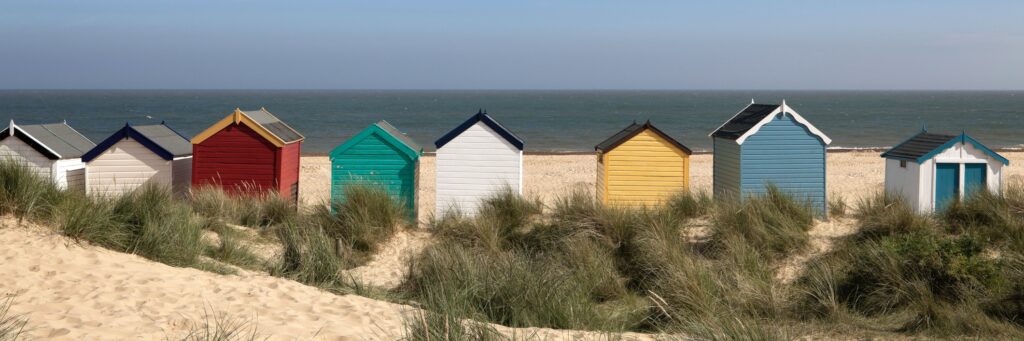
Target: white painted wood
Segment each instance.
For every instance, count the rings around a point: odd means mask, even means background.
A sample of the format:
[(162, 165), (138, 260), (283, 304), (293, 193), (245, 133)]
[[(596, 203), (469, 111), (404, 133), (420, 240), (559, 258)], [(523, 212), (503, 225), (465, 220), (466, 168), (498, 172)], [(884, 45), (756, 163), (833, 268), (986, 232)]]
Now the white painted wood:
[(484, 123), (478, 122), (436, 151), (436, 190), (435, 213), (440, 216), (449, 209), (457, 209), (466, 214), (476, 214), (480, 201), (507, 187), (520, 194), (522, 189), (522, 151), (512, 145)]
[(52, 175), (54, 180), (59, 187), (63, 189), (67, 189), (68, 181), (67, 176), (69, 171), (85, 168), (85, 165), (79, 157), (74, 159), (57, 160), (52, 167)]
[(886, 159), (886, 174), (885, 187), (887, 192), (900, 195), (919, 213), (929, 213), (935, 210), (935, 175), (937, 163), (955, 163), (960, 164), (960, 196), (966, 195), (964, 176), (965, 176), (964, 165), (970, 163), (987, 163), (986, 186), (992, 193), (1000, 193), (1002, 186), (1002, 162), (993, 158), (983, 151), (970, 144), (960, 142), (940, 152), (935, 156), (919, 164), (913, 161), (907, 161), (907, 168), (899, 171), (899, 160)]
[(172, 189), (176, 195), (186, 195), (191, 185), (192, 165), (193, 156), (183, 157), (175, 158), (172, 162)]
[(152, 181), (165, 186), (172, 186), (172, 161), (165, 160), (141, 144), (132, 139), (124, 139), (115, 144), (87, 164), (86, 171), (87, 193), (91, 195), (106, 196), (114, 196), (132, 191), (148, 181)]
[(43, 178), (52, 178), (52, 168), (54, 161), (49, 159), (45, 156), (20, 139), (14, 136), (10, 136), (0, 141), (0, 157), (20, 164), (28, 168)]

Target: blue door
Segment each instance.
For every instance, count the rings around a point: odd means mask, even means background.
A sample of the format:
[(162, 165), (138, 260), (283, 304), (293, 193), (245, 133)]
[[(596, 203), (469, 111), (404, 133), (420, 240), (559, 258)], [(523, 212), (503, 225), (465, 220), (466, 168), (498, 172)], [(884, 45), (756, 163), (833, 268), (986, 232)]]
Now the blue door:
[(935, 191), (936, 210), (944, 208), (953, 200), (959, 197), (960, 183), (960, 175), (959, 177), (960, 164), (954, 163), (936, 163)]
[(986, 189), (986, 183), (987, 165), (983, 163), (971, 163), (965, 164), (964, 175), (964, 183), (965, 193), (968, 195), (975, 191)]

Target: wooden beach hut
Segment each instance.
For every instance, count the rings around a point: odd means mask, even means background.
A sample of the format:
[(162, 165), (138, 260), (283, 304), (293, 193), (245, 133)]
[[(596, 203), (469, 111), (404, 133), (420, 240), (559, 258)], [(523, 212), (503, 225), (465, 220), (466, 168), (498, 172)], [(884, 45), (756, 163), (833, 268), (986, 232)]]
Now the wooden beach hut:
[(82, 156), (96, 145), (94, 143), (64, 122), (60, 123), (28, 125), (18, 125), (12, 120), (7, 128), (0, 132), (0, 157), (12, 162), (16, 162), (28, 167), (42, 177), (50, 179), (61, 188), (85, 192), (85, 165), (82, 160)]
[(648, 122), (642, 124), (634, 123), (595, 146), (597, 157), (597, 195), (603, 203), (639, 206), (646, 205), (656, 205), (674, 194), (688, 189), (689, 167), (689, 157), (692, 151)]
[(484, 112), (480, 111), (436, 141), (436, 195), (435, 206), (436, 214), (440, 215), (447, 210), (456, 209), (467, 214), (475, 214), (481, 200), (486, 198), (506, 188), (510, 188), (514, 193), (522, 193), (522, 159), (524, 144), (523, 140), (501, 125)]
[(187, 138), (162, 123), (158, 125), (131, 126), (127, 124), (81, 157), (86, 164), (86, 179), (87, 193), (95, 195), (110, 196), (117, 195), (132, 191), (145, 183), (150, 182), (168, 186), (177, 194), (187, 193), (190, 182), (192, 166), (192, 147)]
[(236, 110), (192, 139), (194, 151), (194, 164), (192, 176), (192, 186), (218, 186), (231, 193), (257, 193), (263, 191), (275, 191), (296, 202), (298, 197), (301, 145), (305, 137), (263, 108), (258, 110), (248, 111)]
[(809, 200), (820, 215), (824, 216), (827, 212), (826, 177), (826, 147), (832, 140), (784, 102), (780, 104), (750, 104), (710, 134), (713, 140), (713, 192), (717, 199), (739, 199), (764, 193), (768, 185), (772, 185), (799, 200)]
[(381, 121), (370, 126), (334, 149), (330, 154), (331, 166), (331, 196), (332, 206), (345, 200), (345, 188), (354, 185), (363, 185), (380, 187), (397, 200), (402, 202), (410, 214), (410, 218), (416, 219), (417, 174), (419, 158), (422, 153), (422, 148), (406, 135), (399, 131), (386, 121)]
[(924, 130), (880, 155), (886, 160), (885, 162), (885, 187), (887, 192), (902, 196), (910, 206), (920, 213), (925, 213), (940, 209), (952, 201), (962, 198), (973, 191), (987, 190), (997, 194), (1001, 189), (1002, 167), (1008, 165), (1010, 161), (964, 133), (958, 135), (933, 133)]

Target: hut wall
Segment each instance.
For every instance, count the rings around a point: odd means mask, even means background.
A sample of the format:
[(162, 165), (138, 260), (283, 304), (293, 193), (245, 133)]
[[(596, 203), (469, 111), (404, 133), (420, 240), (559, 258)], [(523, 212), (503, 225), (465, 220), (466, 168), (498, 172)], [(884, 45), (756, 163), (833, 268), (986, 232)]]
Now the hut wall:
[(402, 201), (409, 212), (415, 217), (416, 173), (416, 160), (412, 160), (404, 153), (377, 134), (371, 134), (355, 145), (341, 153), (331, 155), (332, 170), (331, 175), (331, 196), (333, 204), (345, 201), (345, 188), (354, 185), (365, 185), (378, 187), (384, 190), (395, 199)]
[(713, 194), (718, 199), (723, 199), (727, 198), (740, 199), (740, 185), (741, 181), (740, 146), (736, 141), (718, 138), (713, 138)]
[(95, 195), (108, 196), (114, 196), (129, 192), (149, 181), (168, 186), (172, 186), (172, 175), (171, 162), (163, 159), (141, 144), (132, 139), (125, 139), (118, 142), (88, 163), (86, 170), (87, 193)]
[(888, 193), (901, 196), (909, 206), (920, 212), (925, 209), (925, 207), (930, 201), (925, 197), (925, 193), (930, 193), (930, 191), (922, 187), (921, 181), (922, 171), (921, 165), (912, 161), (906, 161), (906, 168), (900, 167), (900, 160), (892, 159), (885, 159), (885, 189)]
[(298, 188), (301, 158), (301, 142), (297, 142), (280, 147), (277, 152), (277, 162), (278, 168), (276, 172), (276, 179), (274, 180), (277, 185), (277, 189), (279, 193), (286, 197), (294, 200), (298, 200)]
[(229, 192), (266, 189), (278, 189), (275, 177), (277, 170), (277, 148), (249, 127), (241, 124), (232, 124), (200, 143), (193, 146), (193, 161), (192, 182), (194, 186), (217, 185)]
[(63, 189), (69, 189), (69, 181), (71, 184), (71, 189), (82, 190), (85, 182), (83, 170), (86, 166), (79, 157), (75, 159), (54, 160), (52, 167), (52, 175), (53, 179), (58, 186)]
[(439, 215), (451, 208), (457, 208), (466, 214), (474, 214), (481, 200), (507, 187), (519, 194), (522, 190), (522, 151), (511, 144), (483, 123), (478, 122), (438, 150), (436, 160), (436, 213)]
[(791, 116), (785, 115), (773, 120), (761, 127), (759, 131), (747, 138), (741, 146), (742, 196), (761, 194), (765, 192), (767, 184), (773, 184), (781, 190), (790, 194), (800, 200), (810, 200), (818, 213), (823, 215), (827, 212), (826, 183), (826, 153), (825, 144), (805, 127), (794, 121)]
[(607, 173), (607, 190), (605, 194), (607, 203), (638, 206), (644, 205), (655, 206), (675, 194), (688, 189), (688, 155), (674, 147), (671, 143), (650, 130), (645, 130), (606, 153), (604, 166)]
[(14, 136), (10, 136), (0, 141), (0, 157), (19, 163), (28, 168), (43, 178), (52, 178), (51, 170), (54, 162), (28, 144), (23, 141), (19, 138)]

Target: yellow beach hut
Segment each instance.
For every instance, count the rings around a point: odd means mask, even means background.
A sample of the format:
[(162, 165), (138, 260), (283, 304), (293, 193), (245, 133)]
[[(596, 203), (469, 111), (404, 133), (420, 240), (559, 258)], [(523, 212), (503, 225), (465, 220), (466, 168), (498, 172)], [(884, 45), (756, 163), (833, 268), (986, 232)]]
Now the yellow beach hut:
[(676, 193), (689, 189), (689, 156), (693, 153), (690, 149), (655, 127), (649, 121), (643, 124), (634, 123), (596, 146), (597, 158), (597, 195), (604, 204), (637, 206), (646, 205), (656, 205)]

